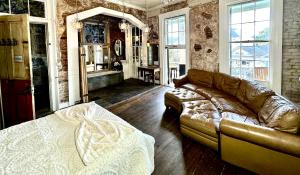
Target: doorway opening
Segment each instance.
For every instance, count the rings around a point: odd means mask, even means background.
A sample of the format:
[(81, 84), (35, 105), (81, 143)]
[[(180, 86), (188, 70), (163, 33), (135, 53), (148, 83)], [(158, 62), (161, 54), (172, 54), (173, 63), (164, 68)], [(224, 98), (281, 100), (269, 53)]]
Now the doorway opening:
[(166, 35), (165, 42), (166, 61), (167, 63), (167, 84), (171, 86), (174, 86), (173, 81), (173, 79), (183, 75), (186, 73), (186, 64), (187, 60), (186, 55), (186, 16), (184, 15), (180, 15), (182, 16), (179, 16), (168, 18), (164, 20), (165, 32), (165, 37)]
[(49, 91), (49, 87), (48, 64), (48, 56), (47, 43), (46, 45), (48, 39), (47, 36), (47, 25), (45, 24), (41, 24), (31, 23), (30, 26), (31, 51), (32, 57), (32, 81), (34, 89), (35, 108), (36, 116), (37, 118), (42, 117), (51, 113), (50, 100)]

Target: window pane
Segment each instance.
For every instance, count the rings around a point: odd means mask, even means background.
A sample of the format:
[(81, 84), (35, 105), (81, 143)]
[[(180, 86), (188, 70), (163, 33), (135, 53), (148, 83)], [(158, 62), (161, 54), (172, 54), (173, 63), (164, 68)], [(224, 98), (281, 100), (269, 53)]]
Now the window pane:
[(270, 0), (257, 0), (256, 3), (255, 21), (263, 21), (270, 20)]
[(231, 64), (231, 75), (233, 76), (240, 77), (240, 61), (238, 60), (232, 60), (230, 64)]
[(241, 6), (240, 4), (238, 5), (231, 6), (230, 10), (231, 18), (230, 23), (233, 24), (241, 23)]
[(255, 46), (255, 58), (256, 60), (269, 61), (269, 43), (256, 43)]
[(241, 61), (241, 78), (249, 80), (253, 80), (254, 70), (254, 61)]
[(245, 23), (247, 24), (242, 24), (242, 41), (253, 40), (254, 40), (254, 23)]
[(172, 32), (177, 32), (178, 30), (178, 26), (179, 28), (178, 23), (178, 19), (173, 19), (172, 22)]
[(240, 41), (241, 39), (241, 24), (237, 24), (235, 25), (231, 25), (231, 29), (229, 30), (231, 30), (230, 35), (231, 33), (231, 41)]
[(242, 58), (240, 59), (245, 60), (254, 60), (254, 44), (252, 43), (242, 43), (241, 46), (241, 54)]
[(171, 29), (172, 26), (172, 22), (171, 24), (172, 20), (167, 20), (166, 23), (167, 32), (172, 32), (172, 27)]
[(231, 43), (231, 59), (238, 60), (240, 60), (240, 52), (241, 50), (240, 43)]
[(180, 32), (178, 33), (179, 35), (179, 45), (185, 45), (185, 32)]
[(254, 79), (257, 80), (263, 81), (267, 81), (269, 76), (269, 62), (267, 61), (255, 61), (255, 67), (254, 71), (255, 69), (254, 73), (255, 71)]
[(270, 38), (270, 22), (268, 21), (264, 22), (256, 22), (255, 25), (255, 39), (258, 40), (269, 40)]
[(254, 14), (255, 2), (249, 2), (251, 3), (246, 3), (242, 4), (242, 23), (253, 22), (254, 22)]
[(28, 0), (11, 0), (11, 13), (16, 14), (28, 14)]
[(45, 11), (44, 2), (37, 1), (31, 0), (29, 1), (30, 9), (30, 14), (31, 16), (40, 17), (44, 18), (45, 16)]
[(0, 0), (0, 12), (5, 13), (9, 13), (9, 0)]
[(178, 45), (178, 40), (179, 40), (177, 31), (176, 33), (171, 33), (172, 43), (172, 45)]
[(185, 17), (183, 16), (184, 17), (180, 17), (179, 20), (179, 31), (180, 31), (184, 32), (185, 30)]

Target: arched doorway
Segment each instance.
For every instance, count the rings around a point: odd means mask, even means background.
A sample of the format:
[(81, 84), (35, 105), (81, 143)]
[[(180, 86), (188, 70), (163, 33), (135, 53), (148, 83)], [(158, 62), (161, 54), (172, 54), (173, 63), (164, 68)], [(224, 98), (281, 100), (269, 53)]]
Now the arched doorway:
[[(68, 63), (68, 77), (69, 99), (69, 106), (73, 105), (78, 101), (80, 101), (80, 79), (79, 60), (78, 45), (79, 47), (78, 38), (78, 31), (71, 26), (77, 17), (80, 21), (81, 20), (100, 14), (119, 18), (123, 18), (135, 26), (141, 29), (144, 28), (145, 24), (141, 21), (132, 15), (117, 11), (101, 7), (97, 7), (92, 9), (68, 16), (67, 16), (66, 20), (67, 24), (67, 41)], [(143, 46), (143, 53), (146, 54), (146, 42), (144, 42), (142, 48)], [(146, 38), (146, 34), (143, 34), (143, 37)]]

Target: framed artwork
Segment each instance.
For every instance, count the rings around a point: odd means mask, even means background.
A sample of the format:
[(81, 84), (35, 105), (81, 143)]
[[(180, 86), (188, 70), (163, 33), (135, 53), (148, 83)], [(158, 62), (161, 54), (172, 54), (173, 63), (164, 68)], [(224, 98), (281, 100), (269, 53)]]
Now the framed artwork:
[(103, 24), (95, 23), (86, 22), (84, 23), (83, 32), (83, 43), (86, 44), (103, 44), (105, 39), (104, 28), (105, 28)]

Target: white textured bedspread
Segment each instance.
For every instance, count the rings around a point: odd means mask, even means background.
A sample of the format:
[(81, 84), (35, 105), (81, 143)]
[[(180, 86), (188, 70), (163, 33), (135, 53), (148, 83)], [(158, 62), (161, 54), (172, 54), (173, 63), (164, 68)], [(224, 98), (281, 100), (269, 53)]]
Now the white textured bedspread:
[(43, 118), (18, 125), (0, 131), (0, 175), (7, 174), (51, 174), (55, 175), (74, 174), (87, 175), (91, 174), (96, 175), (106, 174), (135, 175), (151, 174), (154, 169), (154, 138), (141, 132), (120, 118), (94, 103), (87, 103), (65, 109)]

